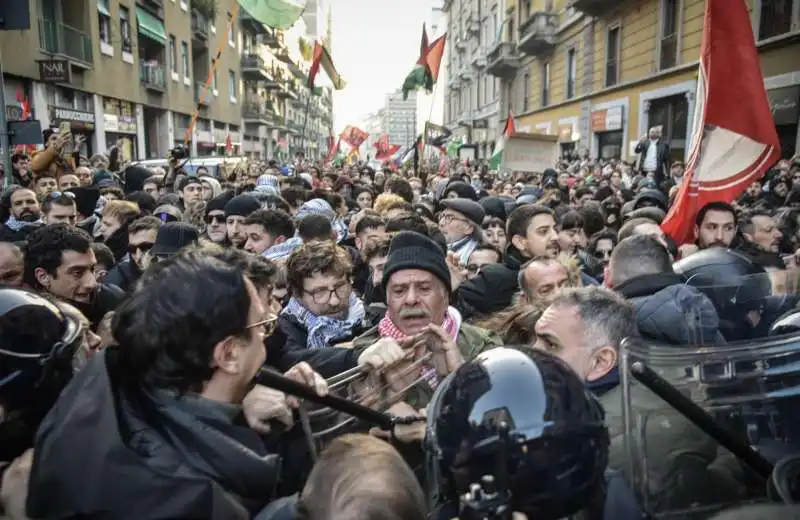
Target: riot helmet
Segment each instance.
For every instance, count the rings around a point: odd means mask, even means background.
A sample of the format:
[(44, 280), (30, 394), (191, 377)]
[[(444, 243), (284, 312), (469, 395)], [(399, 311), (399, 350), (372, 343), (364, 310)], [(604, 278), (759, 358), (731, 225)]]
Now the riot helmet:
[(72, 369), (72, 357), (81, 340), (81, 324), (75, 318), (64, 313), (52, 302), (30, 291), (3, 287), (0, 291), (0, 403), (7, 409), (25, 408), (30, 402), (41, 399), (49, 387), (57, 394), (71, 377)]
[(771, 326), (769, 332), (769, 336), (777, 336), (789, 334), (795, 334), (800, 332), (800, 309), (794, 309), (779, 317)]
[(585, 509), (602, 499), (605, 471), (608, 459), (609, 441), (602, 408), (573, 371), (559, 359), (544, 352), (506, 348), (495, 348), (466, 363), (440, 383), (428, 408), (426, 436), (426, 450), (429, 484), (435, 507), (447, 507), (462, 501), (462, 508), (458, 516), (469, 517), (462, 509), (478, 487), (490, 483), (495, 495), (500, 496), (506, 512), (516, 511), (538, 520), (560, 519)]

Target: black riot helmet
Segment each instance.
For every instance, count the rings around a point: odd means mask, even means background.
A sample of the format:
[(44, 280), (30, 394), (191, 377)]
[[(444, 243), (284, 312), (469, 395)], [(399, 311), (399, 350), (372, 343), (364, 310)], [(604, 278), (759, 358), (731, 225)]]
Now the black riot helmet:
[(779, 317), (771, 326), (769, 332), (769, 336), (776, 336), (800, 333), (800, 309), (794, 309)]
[(440, 383), (428, 408), (426, 448), (429, 483), (438, 508), (462, 500), (462, 510), (459, 516), (470, 517), (463, 512), (465, 494), (475, 490), (476, 484), (490, 482), (493, 489), (502, 496), (506, 512), (518, 511), (538, 520), (560, 519), (590, 507), (603, 493), (609, 445), (602, 408), (573, 371), (559, 359), (540, 351), (497, 348), (481, 354), (472, 361), (466, 363)]
[[(32, 292), (14, 288), (0, 287), (0, 402), (7, 411), (21, 411), (58, 394), (72, 375), (72, 357), (81, 339), (81, 325), (76, 319), (63, 313), (55, 304)], [(42, 406), (50, 406), (51, 402)]]

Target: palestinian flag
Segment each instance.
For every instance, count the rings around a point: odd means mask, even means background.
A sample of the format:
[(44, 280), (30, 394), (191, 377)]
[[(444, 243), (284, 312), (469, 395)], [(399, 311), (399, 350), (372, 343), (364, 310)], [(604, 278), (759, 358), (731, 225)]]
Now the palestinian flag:
[(422, 89), (431, 94), (434, 85), (438, 79), (439, 72), (445, 46), (446, 38), (446, 34), (437, 39), (429, 45), (425, 25), (423, 25), (423, 31), (421, 44), (420, 55), (417, 62), (412, 70), (406, 78), (402, 86), (403, 98), (407, 99), (408, 93), (414, 90)]
[(434, 124), (428, 121), (425, 125), (424, 140), (425, 144), (431, 146), (441, 149), (443, 149), (445, 145), (452, 135), (452, 132), (444, 126)]
[(492, 157), (491, 156), (489, 167), (495, 170), (499, 168), (502, 162), (504, 146), (506, 140), (515, 134), (514, 119), (513, 113), (509, 111), (504, 131), (502, 135), (497, 139)]
[(319, 72), (320, 67), (323, 69), (332, 82), (334, 89), (341, 90), (345, 87), (345, 83), (335, 68), (329, 53), (325, 47), (318, 42), (315, 42), (312, 58), (312, 61), (308, 77), (308, 88), (314, 90), (316, 77)]
[(289, 29), (299, 20), (306, 8), (307, 4), (307, 0), (238, 0), (239, 5), (254, 18), (266, 26), (283, 30)]

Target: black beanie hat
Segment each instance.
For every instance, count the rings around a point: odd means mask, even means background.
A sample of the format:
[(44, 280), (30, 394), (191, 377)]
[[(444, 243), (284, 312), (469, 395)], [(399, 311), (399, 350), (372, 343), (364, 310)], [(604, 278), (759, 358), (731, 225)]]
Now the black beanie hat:
[(124, 171), (122, 177), (124, 181), (124, 191), (126, 194), (143, 190), (145, 180), (153, 175), (151, 171), (141, 166), (128, 166)]
[(207, 215), (212, 211), (219, 210), (224, 211), (227, 204), (233, 197), (233, 193), (230, 191), (226, 191), (215, 197), (208, 202), (206, 206), (205, 213)]
[(249, 195), (242, 194), (232, 198), (225, 206), (225, 216), (241, 216), (246, 217), (255, 211), (261, 208), (260, 202), (255, 198)]
[(97, 187), (92, 186), (90, 187), (79, 187), (71, 188), (64, 190), (75, 195), (76, 208), (79, 214), (82, 215), (89, 216), (93, 214), (96, 208), (100, 193)]
[(399, 270), (408, 269), (426, 270), (441, 280), (449, 292), (451, 292), (451, 282), (450, 273), (443, 251), (435, 242), (421, 234), (411, 231), (402, 231), (393, 238), (390, 245), (389, 252), (383, 273), (382, 282), (383, 287), (386, 288), (391, 275)]

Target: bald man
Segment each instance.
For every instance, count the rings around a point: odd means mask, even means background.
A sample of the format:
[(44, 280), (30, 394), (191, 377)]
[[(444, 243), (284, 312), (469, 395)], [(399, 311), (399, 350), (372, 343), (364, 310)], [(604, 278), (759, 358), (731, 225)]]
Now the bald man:
[(22, 287), (22, 282), (24, 258), (21, 249), (12, 243), (6, 242), (0, 242), (0, 285), (16, 287)]

